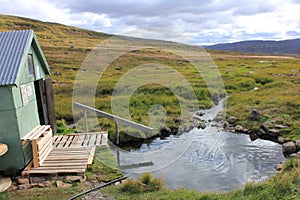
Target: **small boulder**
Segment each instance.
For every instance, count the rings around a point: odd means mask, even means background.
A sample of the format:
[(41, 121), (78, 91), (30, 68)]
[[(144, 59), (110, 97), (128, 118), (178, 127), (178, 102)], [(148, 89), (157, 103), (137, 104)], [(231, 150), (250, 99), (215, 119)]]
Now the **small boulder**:
[(275, 167), (276, 170), (278, 171), (282, 170), (282, 164), (276, 164)]
[(300, 151), (300, 140), (296, 140), (295, 143), (297, 150)]
[(300, 152), (295, 153), (291, 154), (290, 153), (289, 157), (298, 158), (300, 158)]
[(27, 178), (18, 178), (17, 181), (19, 185), (29, 184), (29, 179)]
[(45, 181), (41, 183), (36, 184), (38, 185), (36, 186), (43, 188), (50, 187), (54, 184), (53, 183), (52, 181)]
[(288, 155), (295, 153), (297, 151), (296, 148), (295, 143), (291, 141), (289, 142), (287, 142), (282, 145), (282, 151), (285, 156)]
[(75, 182), (81, 182), (82, 180), (82, 176), (66, 176), (66, 182), (70, 183)]
[(162, 135), (170, 135), (172, 132), (170, 128), (171, 127), (165, 126), (164, 126), (159, 129), (161, 130), (159, 130)]
[(269, 128), (266, 123), (264, 123), (260, 125), (260, 128), (266, 132), (264, 133), (268, 133), (269, 132)]
[(56, 183), (57, 188), (68, 188), (72, 187), (72, 184), (66, 183), (62, 182), (64, 181), (57, 180)]
[(281, 144), (285, 143), (285, 139), (281, 136), (278, 137), (278, 142)]
[(203, 116), (205, 113), (202, 111), (198, 111), (194, 114), (198, 116)]
[(276, 129), (270, 129), (269, 131), (269, 135), (272, 136), (276, 136), (280, 135), (280, 130)]
[(230, 116), (229, 118), (228, 116), (228, 120), (227, 118), (228, 123), (233, 124), (237, 121), (236, 117), (232, 116)]
[(238, 132), (243, 132), (244, 129), (243, 128), (241, 125), (237, 125), (236, 127), (235, 125), (235, 131)]
[(281, 124), (277, 124), (273, 127), (280, 129), (288, 128), (289, 127)]
[(251, 120), (255, 120), (253, 121), (258, 120), (259, 120), (260, 116), (260, 112), (258, 110), (254, 109), (250, 112), (250, 116), (249, 116)]
[(36, 184), (41, 183), (47, 180), (46, 179), (46, 178), (42, 176), (38, 177), (30, 177), (30, 182), (31, 184), (38, 183)]
[(21, 190), (24, 190), (29, 189), (33, 187), (31, 184), (22, 184), (24, 185), (20, 185), (17, 187)]

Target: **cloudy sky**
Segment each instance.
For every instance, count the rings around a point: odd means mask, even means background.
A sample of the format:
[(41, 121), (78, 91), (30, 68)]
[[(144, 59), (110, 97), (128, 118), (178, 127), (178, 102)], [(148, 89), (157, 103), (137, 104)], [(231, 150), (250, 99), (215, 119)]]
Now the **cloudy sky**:
[(237, 0), (79, 0), (0, 0), (0, 13), (3, 14), (15, 15), (37, 19), (44, 21), (56, 22), (83, 28), (90, 29), (107, 33), (128, 35), (187, 42), (193, 44), (210, 44), (248, 40), (264, 39), (265, 40), (276, 40), (300, 38), (300, 0), (245, 0), (241, 1)]

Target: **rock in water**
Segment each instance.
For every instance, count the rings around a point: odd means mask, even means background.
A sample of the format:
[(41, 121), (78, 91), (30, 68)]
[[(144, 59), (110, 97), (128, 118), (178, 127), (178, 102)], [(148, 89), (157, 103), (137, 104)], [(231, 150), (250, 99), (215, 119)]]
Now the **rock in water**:
[(250, 119), (253, 120), (258, 120), (260, 117), (260, 112), (258, 110), (254, 109), (253, 109), (250, 114)]
[(238, 132), (243, 132), (244, 128), (240, 125), (236, 125), (238, 126), (235, 126), (235, 131)]
[(228, 123), (233, 124), (237, 121), (236, 117), (232, 116), (230, 116), (229, 118), (228, 116), (228, 120), (227, 118)]

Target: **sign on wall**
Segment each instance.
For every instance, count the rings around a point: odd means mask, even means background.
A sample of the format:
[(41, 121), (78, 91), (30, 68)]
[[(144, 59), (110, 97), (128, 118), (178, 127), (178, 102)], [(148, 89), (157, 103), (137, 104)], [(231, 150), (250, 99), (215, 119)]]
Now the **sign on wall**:
[(22, 85), (20, 86), (22, 101), (22, 105), (25, 106), (29, 103), (28, 98), (28, 94), (26, 85)]

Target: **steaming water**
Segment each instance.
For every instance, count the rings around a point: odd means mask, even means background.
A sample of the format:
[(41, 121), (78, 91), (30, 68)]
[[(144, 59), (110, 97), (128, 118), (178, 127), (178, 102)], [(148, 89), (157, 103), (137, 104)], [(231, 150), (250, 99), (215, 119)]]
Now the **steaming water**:
[[(220, 131), (215, 127), (210, 125), (205, 129), (194, 129), (178, 137), (171, 136), (163, 140), (158, 138), (149, 145), (145, 144), (139, 149), (130, 151), (130, 152), (119, 150), (119, 157), (121, 166), (147, 162), (153, 162), (153, 166), (147, 166), (131, 169), (123, 170), (126, 175), (133, 178), (139, 175), (140, 173), (151, 172), (154, 176), (162, 178), (169, 188), (174, 189), (179, 187), (183, 187), (200, 191), (211, 191), (215, 192), (222, 191), (226, 191), (242, 187), (248, 181), (260, 181), (272, 176), (276, 173), (274, 168), (275, 164), (279, 163), (284, 160), (281, 149), (281, 145), (268, 141), (258, 139), (252, 142), (248, 135), (240, 134), (234, 134)], [(222, 102), (217, 106), (208, 110), (202, 118), (206, 120), (213, 119), (218, 112), (223, 109)], [(115, 155), (117, 150), (114, 150)]]

